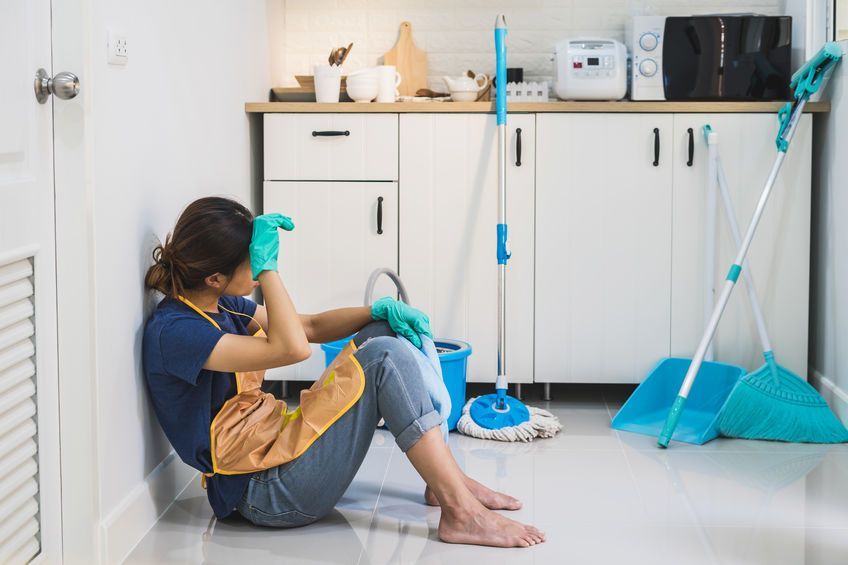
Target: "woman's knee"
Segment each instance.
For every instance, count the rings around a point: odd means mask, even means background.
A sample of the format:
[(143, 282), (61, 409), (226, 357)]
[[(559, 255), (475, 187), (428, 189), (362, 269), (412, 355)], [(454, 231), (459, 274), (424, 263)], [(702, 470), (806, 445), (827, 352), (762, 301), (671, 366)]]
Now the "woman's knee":
[(359, 348), (359, 352), (368, 358), (366, 362), (363, 366), (372, 366), (376, 364), (380, 364), (385, 365), (388, 361), (397, 369), (415, 364), (414, 353), (399, 338), (390, 336), (382, 335), (368, 338)]
[(383, 320), (377, 320), (366, 324), (353, 338), (357, 347), (361, 347), (364, 343), (373, 338), (386, 336), (391, 337), (396, 337), (396, 334), (387, 321)]

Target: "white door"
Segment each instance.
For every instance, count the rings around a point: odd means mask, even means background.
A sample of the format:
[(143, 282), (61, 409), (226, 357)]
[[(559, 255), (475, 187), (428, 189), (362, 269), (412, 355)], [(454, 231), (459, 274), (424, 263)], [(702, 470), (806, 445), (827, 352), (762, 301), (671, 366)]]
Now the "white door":
[(39, 105), (32, 86), (37, 68), (51, 73), (51, 28), (49, 0), (6, 0), (0, 4), (0, 187), (0, 563), (22, 563), (32, 559), (55, 562), (61, 561), (56, 310), (52, 149), (52, 98)]
[[(674, 202), (671, 354), (688, 358), (693, 355), (705, 324), (703, 305), (704, 279), (705, 220), (707, 165), (707, 148), (701, 133), (703, 125), (709, 123), (718, 134), (719, 150), (736, 210), (737, 222), (744, 233), (776, 155), (774, 141), (778, 126), (775, 114), (675, 114)], [(801, 121), (749, 253), (749, 258), (775, 353), (780, 363), (803, 377), (807, 374), (809, 271), (811, 195), (811, 116), (805, 115)], [(741, 286), (734, 293), (723, 316), (715, 342), (715, 359), (752, 369), (763, 364), (761, 348), (745, 290)], [(718, 237), (715, 283), (719, 289), (736, 254), (736, 248), (726, 222), (723, 208), (719, 200), (717, 227)], [(693, 165), (688, 167), (688, 128), (693, 128), (694, 140)]]
[(669, 350), (671, 254), (671, 146), (672, 116), (656, 114), (545, 114), (537, 116), (537, 187), (536, 192), (535, 365), (537, 382), (639, 382)]
[[(400, 118), (400, 274), (414, 304), (430, 316), (435, 336), (467, 341), (473, 346), (466, 374), (469, 382), (494, 382), (497, 375), (497, 283), (496, 236), (497, 212), (497, 131), (494, 116), (485, 114), (403, 114)], [(512, 256), (506, 270), (506, 365), (509, 382), (533, 382), (533, 308), (535, 119), (533, 115), (512, 114), (508, 117), (507, 196), (507, 219)], [(519, 130), (521, 139), (521, 165), (517, 165)]]
[[(281, 213), (292, 217), (296, 228), (291, 232), (281, 233), (279, 261), (280, 274), (297, 310), (302, 313), (312, 314), (330, 309), (363, 305), (365, 288), (369, 276), (376, 268), (385, 267), (398, 271), (398, 184), (394, 182), (287, 182), (267, 181), (264, 185), (264, 213)], [(268, 379), (293, 380), (316, 380), (324, 369), (324, 355), (318, 344), (312, 344), (312, 357), (300, 363), (268, 372)], [(387, 295), (397, 297), (395, 285), (387, 276), (377, 280), (373, 295), (374, 300)]]

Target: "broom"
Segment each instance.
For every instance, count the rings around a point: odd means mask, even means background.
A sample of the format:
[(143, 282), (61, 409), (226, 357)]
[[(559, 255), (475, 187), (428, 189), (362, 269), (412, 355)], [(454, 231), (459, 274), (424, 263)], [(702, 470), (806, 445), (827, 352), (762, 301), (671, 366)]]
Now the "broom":
[[(789, 370), (777, 363), (771, 345), (751, 270), (745, 259), (744, 267), (746, 288), (762, 346), (765, 364), (757, 370), (747, 374), (736, 383), (717, 418), (718, 431), (721, 435), (738, 438), (817, 443), (840, 443), (848, 441), (848, 431), (833, 413), (825, 401), (812, 386)], [(716, 167), (720, 192), (732, 236), (736, 245), (741, 246), (741, 237), (723, 168), (717, 156)], [(703, 128), (708, 144), (717, 144), (717, 135), (708, 125)]]

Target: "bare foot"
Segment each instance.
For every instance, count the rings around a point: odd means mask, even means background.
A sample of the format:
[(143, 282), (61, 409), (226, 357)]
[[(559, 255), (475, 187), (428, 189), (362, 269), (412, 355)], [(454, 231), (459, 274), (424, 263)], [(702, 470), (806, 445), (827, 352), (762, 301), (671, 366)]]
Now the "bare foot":
[(449, 511), (443, 511), (438, 528), (439, 539), (448, 543), (469, 544), (499, 547), (528, 547), (545, 541), (545, 534), (534, 527), (520, 523), (489, 510), (479, 504), (469, 509)]
[[(493, 510), (517, 510), (522, 507), (522, 503), (517, 499), (506, 494), (495, 491), (464, 475), (464, 481), (466, 486), (480, 503), (481, 502), (486, 508)], [(439, 506), (439, 502), (432, 490), (427, 485), (424, 495), (426, 504), (433, 506)]]

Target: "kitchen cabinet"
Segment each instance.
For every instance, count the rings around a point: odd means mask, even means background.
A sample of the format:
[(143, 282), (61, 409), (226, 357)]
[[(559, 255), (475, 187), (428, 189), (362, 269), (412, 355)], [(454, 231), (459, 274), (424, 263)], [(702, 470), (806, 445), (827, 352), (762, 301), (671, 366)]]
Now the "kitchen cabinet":
[[(771, 110), (712, 112), (719, 104), (692, 114), (630, 103), (610, 112), (533, 110), (508, 115), (507, 216), (511, 252), (506, 281), (507, 376), (513, 383), (564, 382), (637, 383), (666, 355), (691, 357), (704, 326), (704, 270), (707, 149), (700, 130), (708, 122), (718, 132), (720, 149), (741, 225), (746, 226), (774, 158), (775, 115)], [(497, 265), (496, 261), (497, 131), (492, 113), (453, 110), (461, 106), (433, 105), (447, 110), (421, 112), (417, 103), (408, 110), (384, 111), (372, 104), (373, 113), (286, 113), (264, 115), (264, 211), (292, 215), (297, 228), (281, 237), (280, 272), (299, 312), (309, 313), (362, 304), (367, 276), (377, 267), (397, 268), (409, 291), (412, 304), (429, 314), (435, 336), (467, 340), (473, 348), (468, 367), (469, 382), (493, 382), (497, 372)], [(808, 317), (812, 119), (806, 114), (801, 123), (754, 242), (750, 258), (777, 357), (797, 374), (806, 375)], [(716, 338), (716, 359), (754, 368), (762, 362), (744, 288), (734, 293)], [(269, 379), (312, 380), (323, 370), (323, 352), (313, 344), (313, 356), (303, 363), (269, 372)], [(715, 284), (720, 285), (735, 253), (720, 207)], [(382, 277), (373, 296), (396, 295), (393, 283)], [(382, 204), (383, 234), (377, 234), (377, 206)], [(689, 164), (689, 128), (692, 132), (692, 158)], [(343, 132), (337, 135), (312, 135), (312, 132)], [(519, 128), (522, 160), (518, 165)]]
[[(388, 267), (397, 270), (398, 246), (398, 184), (394, 182), (291, 182), (265, 181), (264, 186), (264, 213), (278, 212), (292, 217), (296, 228), (290, 232), (281, 232), (279, 267), (281, 277), (298, 311), (302, 313), (315, 313), (329, 309), (362, 305), (367, 278), (377, 267)], [(269, 371), (267, 378), (285, 380), (315, 380), (324, 369), (324, 355), (318, 344), (312, 344), (312, 357), (303, 362)], [(380, 277), (373, 296), (397, 295), (394, 285), (387, 277)], [(378, 210), (381, 206), (381, 221), (378, 225)]]
[[(400, 116), (400, 274), (415, 306), (428, 313), (435, 335), (468, 341), (473, 347), (466, 374), (470, 382), (494, 382), (497, 375), (497, 291), (498, 269), (496, 253), (498, 133), (493, 116), (485, 114), (409, 114)], [(510, 382), (533, 382), (533, 309), (535, 117), (531, 114), (509, 115), (507, 130), (507, 218), (511, 256), (506, 269), (506, 325), (507, 339), (506, 366)]]
[(672, 194), (672, 114), (563, 114), (537, 116), (536, 261), (535, 286), (535, 380), (541, 382), (638, 382), (659, 359), (669, 354), (670, 321)]
[[(705, 216), (707, 181), (707, 147), (701, 132), (704, 124), (710, 124), (718, 135), (719, 154), (725, 170), (740, 229), (744, 232), (758, 201), (764, 183), (771, 170), (776, 153), (773, 141), (779, 125), (775, 114), (675, 114), (674, 139), (675, 143), (672, 246), (671, 355), (691, 357), (706, 322), (703, 309), (704, 283)], [(774, 350), (779, 361), (798, 375), (807, 374), (812, 128), (811, 116), (804, 115), (770, 198), (748, 256)], [(748, 284), (743, 273), (740, 287), (735, 290), (722, 319), (714, 344), (715, 359), (747, 367), (756, 367), (763, 363), (761, 348), (746, 292), (742, 285)], [(718, 204), (716, 286), (719, 290), (737, 252), (729, 230), (720, 199)], [(695, 136), (692, 166), (688, 166), (688, 131), (691, 127)]]

